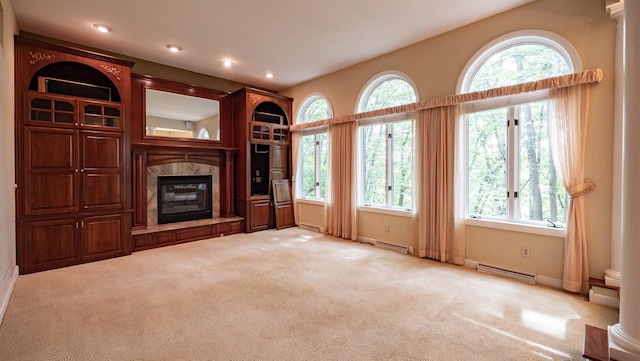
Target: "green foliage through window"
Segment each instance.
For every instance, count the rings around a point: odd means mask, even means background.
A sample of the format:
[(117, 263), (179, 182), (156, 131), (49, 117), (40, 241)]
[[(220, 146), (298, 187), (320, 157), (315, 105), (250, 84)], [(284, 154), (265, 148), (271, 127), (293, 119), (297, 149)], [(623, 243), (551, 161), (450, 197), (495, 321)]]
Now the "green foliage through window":
[[(300, 195), (305, 198), (325, 199), (326, 195), (328, 144), (328, 137), (326, 133), (302, 136), (300, 147), (300, 176), (299, 187)], [(332, 117), (331, 109), (327, 100), (320, 98), (315, 98), (306, 107), (303, 112), (301, 123), (305, 123), (330, 118)]]
[[(414, 123), (410, 120), (392, 122), (362, 126), (360, 130), (361, 134), (361, 142), (363, 181), (362, 200), (366, 206), (393, 207), (405, 209), (411, 209), (413, 205), (413, 153)], [(383, 77), (379, 83), (368, 94), (363, 111), (371, 111), (416, 102), (416, 95), (412, 86), (405, 80), (395, 77), (387, 78)]]
[[(473, 217), (484, 217), (527, 222), (543, 222), (547, 220), (561, 224), (565, 222), (569, 198), (561, 183), (560, 175), (554, 166), (547, 125), (547, 101), (539, 101), (510, 107), (501, 100), (496, 100), (494, 109), (467, 114), (467, 164), (468, 188), (467, 211)], [(528, 82), (569, 73), (572, 69), (560, 52), (544, 44), (523, 43), (504, 48), (487, 58), (475, 73), (467, 90), (475, 91)]]

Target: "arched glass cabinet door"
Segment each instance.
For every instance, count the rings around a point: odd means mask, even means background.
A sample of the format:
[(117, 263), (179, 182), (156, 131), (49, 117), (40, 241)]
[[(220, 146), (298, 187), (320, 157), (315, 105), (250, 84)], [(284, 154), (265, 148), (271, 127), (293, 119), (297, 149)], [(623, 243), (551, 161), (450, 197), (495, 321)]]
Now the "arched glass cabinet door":
[(273, 102), (267, 101), (257, 105), (252, 114), (251, 120), (250, 131), (251, 138), (250, 141), (254, 142), (265, 143), (263, 142), (282, 144), (290, 144), (289, 121), (286, 112), (280, 106)]

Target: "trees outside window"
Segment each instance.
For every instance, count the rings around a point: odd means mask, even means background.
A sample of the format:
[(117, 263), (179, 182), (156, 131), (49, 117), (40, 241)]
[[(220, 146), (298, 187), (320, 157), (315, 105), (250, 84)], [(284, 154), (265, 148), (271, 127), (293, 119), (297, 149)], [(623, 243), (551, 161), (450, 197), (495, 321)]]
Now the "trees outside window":
[[(320, 199), (324, 199), (326, 195), (327, 162), (328, 152), (328, 137), (326, 131), (302, 136), (300, 144), (300, 154), (299, 175), (300, 177), (298, 194), (303, 198)], [(298, 119), (298, 123), (303, 123), (330, 118), (332, 117), (331, 107), (325, 98), (318, 96), (312, 96), (302, 103)]]
[[(360, 150), (361, 188), (360, 203), (366, 206), (413, 209), (413, 155), (414, 121), (409, 119), (396, 118), (389, 121), (369, 121), (360, 127)], [(376, 79), (367, 86), (360, 101), (360, 112), (376, 110), (416, 102), (416, 94), (414, 89), (408, 81), (396, 74), (387, 74)]]
[[(542, 93), (526, 98), (497, 99), (482, 105), (480, 109), (468, 108), (466, 117), (467, 161), (467, 212), (471, 218), (497, 219), (514, 222), (535, 223), (561, 226), (565, 221), (569, 198), (561, 183), (560, 175), (554, 167), (547, 126), (548, 112), (547, 94)], [(480, 58), (485, 60), (470, 70), (473, 76), (466, 86), (466, 91), (475, 91), (537, 80), (573, 72), (573, 64), (567, 61), (566, 52), (559, 44), (551, 47), (549, 39), (535, 44), (528, 37), (524, 43), (518, 43), (517, 38), (508, 40), (508, 46), (499, 47), (490, 54), (483, 54)], [(511, 107), (507, 102), (519, 104)]]

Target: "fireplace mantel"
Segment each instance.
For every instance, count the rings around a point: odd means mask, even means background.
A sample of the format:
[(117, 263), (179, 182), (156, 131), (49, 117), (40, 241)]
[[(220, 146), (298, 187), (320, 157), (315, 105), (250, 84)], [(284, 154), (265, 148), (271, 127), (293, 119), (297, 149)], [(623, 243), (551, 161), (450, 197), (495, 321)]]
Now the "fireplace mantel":
[(231, 148), (207, 149), (208, 150), (164, 147), (141, 147), (133, 149), (132, 155), (133, 171), (133, 200), (134, 216), (132, 225), (134, 229), (145, 229), (147, 225), (147, 168), (159, 165), (185, 162), (190, 163), (200, 163), (219, 167), (220, 205), (220, 217), (225, 218), (235, 218), (234, 201), (234, 184), (233, 179), (237, 149)]
[[(136, 146), (132, 151), (133, 175), (133, 206), (134, 210), (132, 235), (133, 243), (133, 250), (136, 251), (220, 236), (228, 234), (239, 233), (244, 229), (244, 219), (235, 215), (234, 204), (234, 184), (235, 160), (237, 149), (229, 148), (207, 149), (192, 149), (164, 147)], [(148, 224), (147, 169), (178, 163), (190, 163), (216, 169), (214, 173), (218, 174), (218, 184), (213, 187), (219, 187), (219, 212), (214, 211), (214, 217), (210, 219), (182, 222), (160, 225)]]

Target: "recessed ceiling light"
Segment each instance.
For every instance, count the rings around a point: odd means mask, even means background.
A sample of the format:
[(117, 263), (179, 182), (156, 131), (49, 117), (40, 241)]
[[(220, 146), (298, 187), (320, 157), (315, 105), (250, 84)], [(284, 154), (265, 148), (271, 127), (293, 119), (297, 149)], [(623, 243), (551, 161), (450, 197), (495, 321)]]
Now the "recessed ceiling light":
[(169, 50), (170, 51), (176, 53), (182, 50), (182, 48), (176, 45), (167, 45), (167, 47)]
[(108, 27), (104, 25), (100, 24), (94, 24), (93, 26), (99, 31), (103, 33), (106, 33), (111, 31), (112, 30)]
[(270, 72), (268, 72), (264, 75), (268, 78), (273, 78), (274, 76), (274, 74)]
[(223, 65), (228, 68), (232, 66), (233, 64), (233, 62), (231, 60), (227, 59), (225, 61), (224, 59)]

